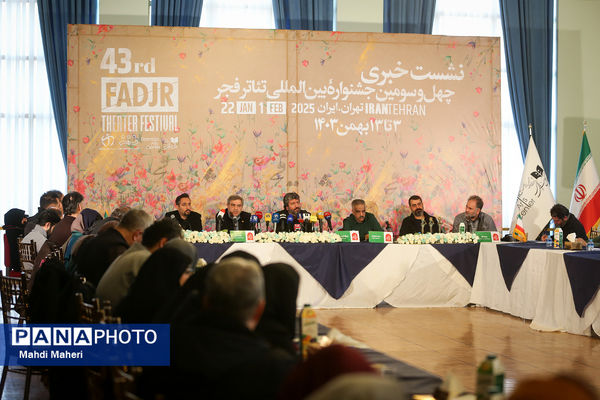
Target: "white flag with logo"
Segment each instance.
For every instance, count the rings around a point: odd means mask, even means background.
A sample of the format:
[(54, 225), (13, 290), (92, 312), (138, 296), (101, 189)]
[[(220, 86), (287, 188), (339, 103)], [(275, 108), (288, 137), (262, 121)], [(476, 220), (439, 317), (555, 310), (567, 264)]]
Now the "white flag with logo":
[(522, 226), (528, 238), (535, 239), (545, 226), (550, 219), (550, 210), (554, 203), (554, 198), (550, 188), (548, 180), (536, 147), (532, 137), (530, 136), (529, 144), (524, 166), (524, 168), (511, 225), (511, 232), (514, 232), (515, 227), (519, 214), (522, 220)]
[(570, 207), (570, 212), (576, 216), (583, 225), (589, 236), (591, 228), (598, 226), (600, 219), (600, 181), (592, 156), (585, 130), (584, 129), (580, 155), (572, 197)]

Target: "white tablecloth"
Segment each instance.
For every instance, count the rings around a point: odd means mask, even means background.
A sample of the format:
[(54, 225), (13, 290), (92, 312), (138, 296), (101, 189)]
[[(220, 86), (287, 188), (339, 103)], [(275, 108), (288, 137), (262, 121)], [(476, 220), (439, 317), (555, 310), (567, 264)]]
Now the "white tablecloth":
[(384, 301), (395, 307), (460, 307), (473, 303), (530, 320), (532, 329), (547, 331), (562, 331), (589, 336), (592, 329), (600, 334), (600, 296), (596, 295), (581, 318), (576, 314), (569, 282), (561, 251), (549, 251), (542, 249), (530, 249), (513, 283), (511, 291), (507, 290), (501, 271), (495, 243), (481, 243), (473, 288), (445, 257), (430, 245), (388, 245), (357, 275), (341, 298), (335, 299), (290, 255), (277, 243), (236, 243), (226, 253), (238, 250), (244, 250), (258, 257), (261, 263), (286, 262), (293, 266), (300, 275), (298, 306), (309, 303), (318, 308), (372, 308)]

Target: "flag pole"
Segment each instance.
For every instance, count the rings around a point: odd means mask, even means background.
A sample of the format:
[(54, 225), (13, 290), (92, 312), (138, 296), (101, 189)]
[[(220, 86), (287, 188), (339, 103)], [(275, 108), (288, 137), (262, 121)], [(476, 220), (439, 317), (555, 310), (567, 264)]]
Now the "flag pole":
[(532, 125), (530, 122), (528, 126), (529, 133), (530, 139), (532, 136)]
[(587, 131), (587, 122), (585, 119), (583, 122), (583, 132), (586, 133)]

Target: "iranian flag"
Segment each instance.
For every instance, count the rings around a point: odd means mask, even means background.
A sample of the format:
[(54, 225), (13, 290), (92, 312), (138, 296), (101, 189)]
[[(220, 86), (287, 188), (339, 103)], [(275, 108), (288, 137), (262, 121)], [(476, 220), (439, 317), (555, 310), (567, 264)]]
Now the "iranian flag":
[(585, 129), (584, 128), (582, 144), (576, 176), (570, 207), (570, 211), (578, 218), (583, 225), (588, 235), (589, 235), (592, 228), (597, 226), (600, 220), (600, 181), (592, 156), (587, 138)]

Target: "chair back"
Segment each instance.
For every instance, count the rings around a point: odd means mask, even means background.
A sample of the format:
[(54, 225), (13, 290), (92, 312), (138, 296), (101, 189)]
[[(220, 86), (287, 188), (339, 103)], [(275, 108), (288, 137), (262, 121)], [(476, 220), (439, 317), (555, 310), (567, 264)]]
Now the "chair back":
[(100, 300), (96, 298), (92, 299), (92, 304), (84, 302), (83, 293), (77, 293), (75, 294), (79, 312), (78, 319), (78, 323), (90, 324), (94, 324), (99, 323), (102, 318), (104, 318), (103, 313), (104, 313), (100, 306)]
[(64, 263), (64, 255), (63, 251), (61, 247), (54, 247), (44, 258), (44, 260), (54, 259), (62, 263)]
[(23, 324), (28, 322), (29, 314), (29, 306), (27, 284), (26, 278), (23, 272), (20, 277), (14, 277), (4, 276), (0, 271), (0, 295), (1, 299), (3, 320), (4, 324)]
[(18, 244), (19, 254), (20, 259), (23, 266), (27, 263), (33, 264), (37, 256), (37, 250), (35, 242), (33, 240), (29, 243), (19, 240)]

